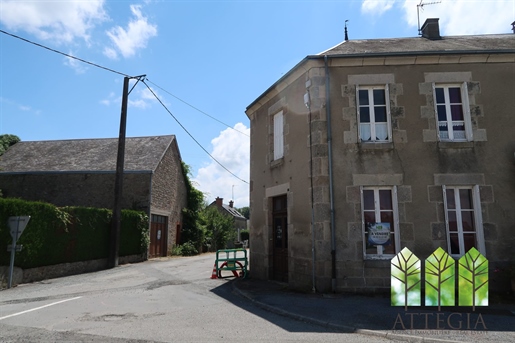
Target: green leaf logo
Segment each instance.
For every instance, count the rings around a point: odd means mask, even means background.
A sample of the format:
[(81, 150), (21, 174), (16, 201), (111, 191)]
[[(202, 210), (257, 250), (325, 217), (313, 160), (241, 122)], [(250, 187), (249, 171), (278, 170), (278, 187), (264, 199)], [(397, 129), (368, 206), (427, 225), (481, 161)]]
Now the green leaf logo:
[(421, 306), (421, 272), (420, 259), (407, 248), (403, 248), (391, 261), (391, 306), (405, 306), (405, 310), (407, 310), (407, 306)]
[(476, 306), (488, 306), (488, 261), (476, 248), (471, 248), (464, 256), (459, 259), (459, 306), (472, 306), (474, 311)]
[(438, 306), (438, 310), (439, 312), (442, 306), (455, 306), (455, 261), (442, 248), (438, 248), (426, 259), (425, 266), (425, 282), (426, 286), (425, 291), (425, 306)]

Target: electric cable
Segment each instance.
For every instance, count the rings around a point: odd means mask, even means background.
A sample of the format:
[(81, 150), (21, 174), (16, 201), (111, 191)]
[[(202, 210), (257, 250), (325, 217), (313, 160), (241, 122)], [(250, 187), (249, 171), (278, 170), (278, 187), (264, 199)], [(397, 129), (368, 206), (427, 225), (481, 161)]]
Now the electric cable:
[(225, 170), (233, 176), (243, 182), (247, 184), (249, 184), (249, 182), (242, 179), (228, 169), (220, 162), (209, 153), (193, 136), (179, 121), (167, 107), (160, 99), (155, 93), (149, 85), (145, 82), (147, 80), (142, 80), (141, 82), (146, 86), (156, 99), (163, 107), (172, 117), (181, 127), (195, 142), (203, 151), (207, 154), (219, 165)]
[(43, 45), (29, 40), (13, 34), (0, 29), (0, 32), (13, 37), (29, 43), (48, 50), (65, 56), (82, 62), (93, 66), (102, 69), (106, 70), (110, 72), (118, 74), (123, 76), (130, 77), (130, 76), (124, 73), (116, 71), (112, 69), (96, 64), (68, 54), (62, 52)]
[(183, 103), (199, 112), (216, 121), (227, 127), (240, 133), (248, 137), (250, 137), (250, 136), (243, 132), (236, 129), (225, 123), (214, 117), (203, 111), (183, 100), (151, 81), (147, 78), (146, 79), (147, 81), (164, 92), (168, 94)]

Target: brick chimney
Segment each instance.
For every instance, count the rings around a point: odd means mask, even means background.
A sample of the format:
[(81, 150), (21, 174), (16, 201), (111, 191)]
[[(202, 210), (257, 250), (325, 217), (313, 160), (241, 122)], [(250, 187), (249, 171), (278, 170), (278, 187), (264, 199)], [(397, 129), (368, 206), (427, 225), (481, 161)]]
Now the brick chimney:
[(218, 208), (222, 208), (223, 202), (223, 198), (221, 198), (217, 197), (216, 200), (216, 204)]
[(230, 202), (229, 200), (229, 207), (232, 208), (233, 208), (234, 201), (233, 203), (232, 199)]
[(441, 39), (440, 33), (439, 30), (439, 19), (437, 18), (428, 18), (423, 25), (422, 24), (421, 31), (422, 37), (432, 40), (437, 40)]

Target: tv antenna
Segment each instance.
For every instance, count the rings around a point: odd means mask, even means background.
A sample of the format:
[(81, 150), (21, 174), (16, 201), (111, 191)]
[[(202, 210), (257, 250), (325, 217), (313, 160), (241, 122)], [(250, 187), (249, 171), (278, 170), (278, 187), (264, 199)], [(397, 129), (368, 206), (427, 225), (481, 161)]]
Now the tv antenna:
[(442, 2), (440, 1), (427, 3), (423, 3), (423, 0), (421, 0), (419, 4), (417, 5), (417, 9), (418, 27), (418, 34), (421, 35), (420, 18), (419, 13), (419, 9), (422, 9), (423, 11), (423, 6), (427, 5), (438, 4)]

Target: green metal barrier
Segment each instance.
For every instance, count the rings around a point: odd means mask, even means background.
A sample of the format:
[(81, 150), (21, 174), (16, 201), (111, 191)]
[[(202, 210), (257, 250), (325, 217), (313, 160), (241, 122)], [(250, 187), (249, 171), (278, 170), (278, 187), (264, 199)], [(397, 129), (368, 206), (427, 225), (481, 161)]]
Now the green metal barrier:
[[(233, 275), (236, 277), (242, 276), (247, 277), (248, 262), (247, 253), (247, 249), (224, 249), (217, 251), (215, 264), (217, 271), (218, 277), (221, 277), (221, 271), (225, 270), (232, 271)], [(240, 274), (237, 272), (240, 271)]]

